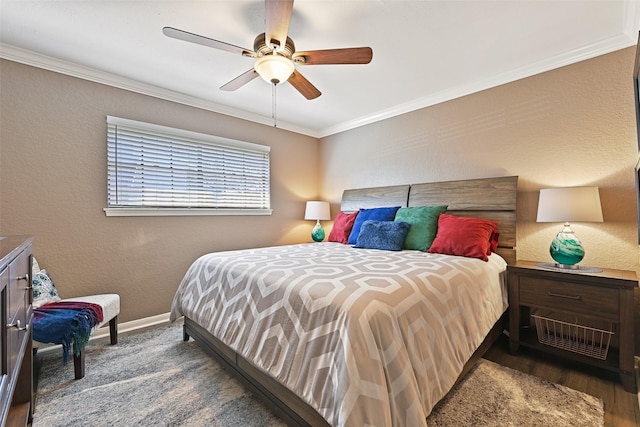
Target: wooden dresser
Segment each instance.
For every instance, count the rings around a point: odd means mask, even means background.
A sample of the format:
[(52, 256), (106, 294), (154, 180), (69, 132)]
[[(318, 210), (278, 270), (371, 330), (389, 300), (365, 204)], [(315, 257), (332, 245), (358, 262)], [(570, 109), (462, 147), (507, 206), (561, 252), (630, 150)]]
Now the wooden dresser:
[(33, 399), (33, 360), (31, 327), (32, 315), (32, 297), (31, 274), (32, 238), (27, 236), (0, 237), (0, 319), (6, 327), (0, 329), (1, 352), (0, 357), (0, 426), (26, 426), (31, 418)]

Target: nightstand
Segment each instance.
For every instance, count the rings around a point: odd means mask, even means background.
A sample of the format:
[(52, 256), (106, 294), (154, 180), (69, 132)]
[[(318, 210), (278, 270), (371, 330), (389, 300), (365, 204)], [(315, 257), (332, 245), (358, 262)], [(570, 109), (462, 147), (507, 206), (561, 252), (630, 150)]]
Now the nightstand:
[[(531, 261), (519, 261), (507, 267), (509, 299), (509, 336), (511, 353), (516, 354), (520, 345), (613, 371), (619, 374), (625, 390), (635, 392), (636, 388), (634, 372), (634, 288), (638, 286), (638, 279), (636, 273), (631, 271), (604, 269), (599, 273), (583, 273), (546, 269)], [(609, 343), (605, 342), (607, 347), (603, 357), (595, 357), (579, 350), (566, 349), (555, 345), (543, 344), (539, 333), (546, 337), (550, 335), (555, 339), (559, 335), (561, 327), (578, 328), (591, 337), (593, 323), (609, 324), (613, 345), (609, 349)], [(571, 337), (575, 336), (576, 344), (583, 344), (583, 338), (572, 330)], [(551, 313), (547, 318), (536, 313)], [(573, 319), (565, 323), (562, 317)], [(537, 323), (541, 318), (546, 320), (542, 323)], [(533, 312), (536, 322), (530, 317)], [(543, 328), (535, 328), (544, 324)], [(557, 323), (553, 318), (560, 319)]]

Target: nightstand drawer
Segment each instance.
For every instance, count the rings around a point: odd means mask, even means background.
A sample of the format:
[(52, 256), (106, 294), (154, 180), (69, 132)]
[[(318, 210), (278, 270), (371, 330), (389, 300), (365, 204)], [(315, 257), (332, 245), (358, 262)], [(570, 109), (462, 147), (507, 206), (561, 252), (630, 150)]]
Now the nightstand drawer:
[(619, 294), (617, 290), (593, 286), (551, 280), (538, 277), (529, 277), (524, 275), (519, 277), (520, 295), (520, 301), (521, 305), (527, 305), (574, 312), (617, 321), (619, 317)]

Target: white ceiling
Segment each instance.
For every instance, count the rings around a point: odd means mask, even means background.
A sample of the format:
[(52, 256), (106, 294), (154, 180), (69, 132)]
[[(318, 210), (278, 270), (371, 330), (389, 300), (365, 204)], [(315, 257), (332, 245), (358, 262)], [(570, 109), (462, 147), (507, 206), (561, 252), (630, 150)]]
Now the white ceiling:
[[(297, 0), (288, 31), (298, 50), (370, 46), (374, 51), (371, 64), (298, 66), (298, 70), (323, 93), (316, 100), (308, 101), (287, 83), (276, 86), (277, 127), (316, 137), (322, 137), (637, 44), (640, 27), (640, 4), (636, 1), (612, 0), (503, 0), (414, 1), (385, 0)], [(252, 50), (255, 36), (264, 31), (264, 3), (259, 0), (208, 1), (166, 0), (107, 1), (91, 0), (0, 0), (0, 57), (266, 124), (274, 125), (272, 87), (258, 78), (234, 92), (220, 91), (219, 87), (252, 67), (253, 59), (163, 36), (162, 27), (171, 26)]]

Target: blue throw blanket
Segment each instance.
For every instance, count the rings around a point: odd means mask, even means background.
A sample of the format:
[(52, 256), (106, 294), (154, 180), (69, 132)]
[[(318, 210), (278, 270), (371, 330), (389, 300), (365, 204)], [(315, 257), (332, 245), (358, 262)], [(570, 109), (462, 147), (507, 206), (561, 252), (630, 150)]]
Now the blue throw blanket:
[(67, 362), (69, 352), (73, 349), (73, 355), (79, 355), (89, 339), (92, 331), (103, 319), (102, 307), (96, 304), (72, 301), (65, 301), (46, 304), (34, 310), (33, 325), (33, 339), (39, 342), (46, 343), (61, 344), (63, 349), (63, 361)]

